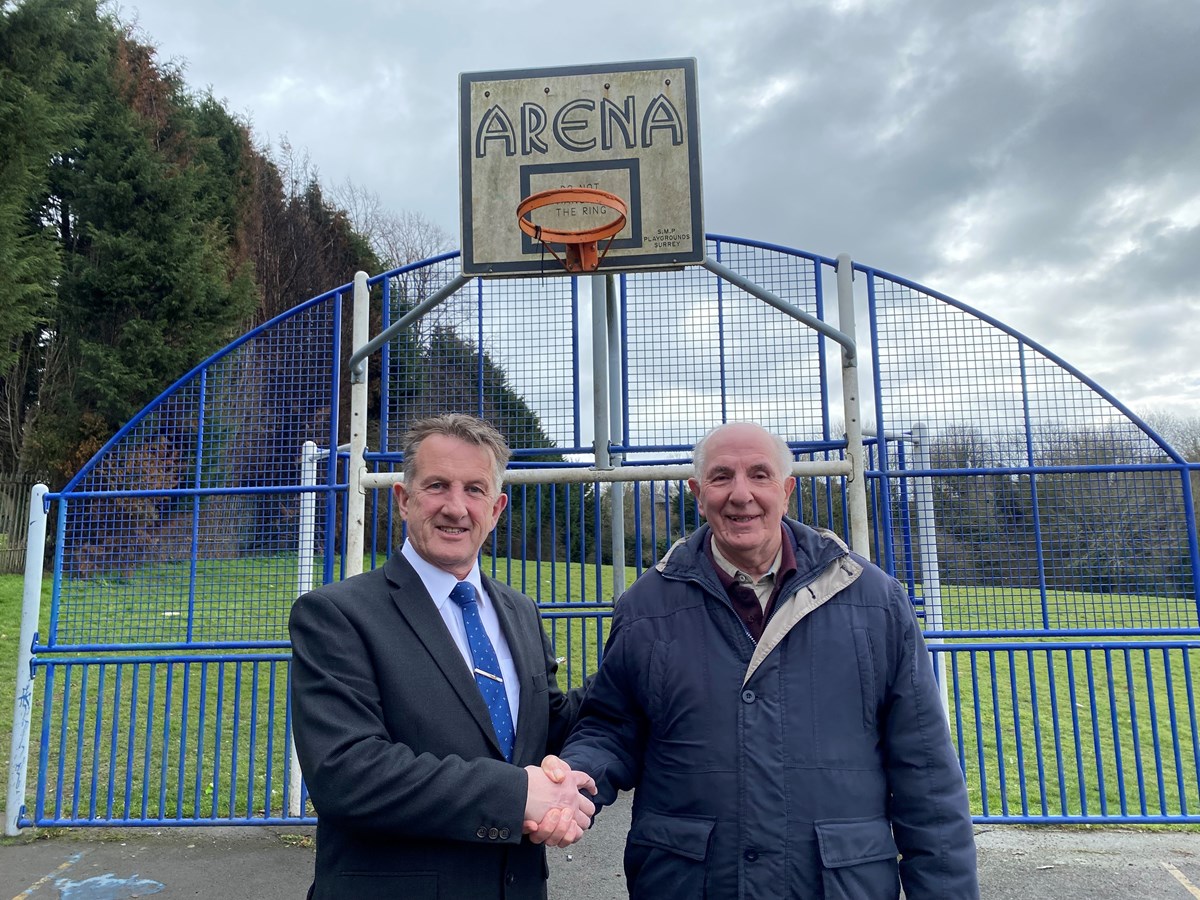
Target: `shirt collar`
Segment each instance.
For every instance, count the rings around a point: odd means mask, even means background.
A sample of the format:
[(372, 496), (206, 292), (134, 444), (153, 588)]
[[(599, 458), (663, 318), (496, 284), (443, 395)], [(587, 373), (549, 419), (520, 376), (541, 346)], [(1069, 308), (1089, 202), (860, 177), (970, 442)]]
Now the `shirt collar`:
[[(790, 529), (781, 522), (782, 541), (780, 550), (770, 568), (763, 578), (772, 576), (776, 579), (775, 588), (798, 570), (795, 548), (795, 538)], [(721, 554), (712, 538), (711, 528), (705, 540), (705, 549), (723, 586), (727, 591), (737, 582), (740, 571)]]
[[(449, 601), (449, 594), (459, 580), (454, 575), (435, 566), (424, 559), (417, 551), (411, 541), (406, 541), (400, 552), (413, 567), (440, 612)], [(478, 600), (482, 606), (486, 595), (483, 589), (480, 568), (477, 560), (465, 580), (475, 588)]]
[[(739, 569), (721, 553), (717, 544), (710, 536), (710, 545), (713, 559), (717, 566), (734, 580), (753, 585), (757, 580)], [(783, 557), (783, 547), (787, 542), (783, 541), (772, 563), (768, 569), (757, 581), (774, 578), (778, 571)]]

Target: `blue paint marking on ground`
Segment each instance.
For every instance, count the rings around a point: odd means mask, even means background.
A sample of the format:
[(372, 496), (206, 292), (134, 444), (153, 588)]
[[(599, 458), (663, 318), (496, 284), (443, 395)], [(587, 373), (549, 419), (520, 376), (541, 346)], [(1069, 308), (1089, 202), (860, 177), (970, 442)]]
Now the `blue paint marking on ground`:
[(33, 884), (16, 896), (13, 900), (22, 900), (31, 896), (39, 887), (48, 882), (57, 874), (65, 871), (70, 868), (92, 850), (88, 849), (74, 854), (61, 864), (52, 872), (45, 875)]
[(111, 873), (77, 882), (73, 882), (66, 879), (59, 879), (54, 883), (60, 892), (61, 900), (125, 900), (157, 894), (164, 889), (164, 884), (148, 879), (140, 879), (136, 873), (126, 878), (121, 878)]

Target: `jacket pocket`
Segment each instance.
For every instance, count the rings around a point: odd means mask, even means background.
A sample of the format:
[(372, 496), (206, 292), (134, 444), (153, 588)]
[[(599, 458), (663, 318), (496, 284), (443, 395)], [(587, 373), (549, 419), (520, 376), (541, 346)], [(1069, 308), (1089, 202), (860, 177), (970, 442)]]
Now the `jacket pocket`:
[(898, 853), (889, 822), (884, 816), (876, 818), (820, 821), (815, 824), (822, 866), (822, 880), (826, 900), (860, 900), (864, 898), (883, 900), (899, 897)]
[(629, 832), (625, 858), (625, 868), (631, 900), (646, 898), (702, 898), (705, 894), (705, 881), (710, 840), (715, 823), (714, 819), (639, 812)]
[(853, 632), (861, 689), (861, 696), (863, 727), (870, 731), (875, 730), (876, 706), (875, 669), (870, 634), (866, 629), (854, 628)]

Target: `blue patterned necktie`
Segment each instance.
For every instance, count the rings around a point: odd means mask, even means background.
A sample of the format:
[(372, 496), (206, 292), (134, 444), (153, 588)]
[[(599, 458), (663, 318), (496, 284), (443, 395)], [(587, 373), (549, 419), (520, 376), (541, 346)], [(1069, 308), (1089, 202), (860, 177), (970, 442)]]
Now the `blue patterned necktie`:
[(486, 703), (498, 741), (506, 760), (511, 762), (514, 739), (514, 727), (503, 680), (494, 648), (488, 637), (480, 617), (475, 589), (469, 582), (459, 582), (451, 592), (449, 597), (462, 609), (463, 619), (473, 663), (475, 680)]

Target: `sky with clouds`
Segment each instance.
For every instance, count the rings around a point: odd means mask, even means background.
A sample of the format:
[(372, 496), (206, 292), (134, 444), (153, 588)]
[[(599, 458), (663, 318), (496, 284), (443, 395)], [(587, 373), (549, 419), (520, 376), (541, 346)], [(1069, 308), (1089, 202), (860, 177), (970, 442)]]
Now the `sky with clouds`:
[(821, 0), (814, 2), (581, 2), (349, 0), (336, 4), (306, 0), (126, 0), (112, 7), (167, 59), (184, 64), (187, 84), (211, 92), (251, 124), (259, 143), (287, 141), (306, 153), (327, 186), (352, 181), (396, 212), (416, 211), (451, 234), (458, 235), (458, 76), (461, 72), (682, 57), (697, 58), (706, 230), (773, 242), (828, 256), (848, 251), (855, 259), (946, 293), (1016, 328), (1072, 363), (1131, 408), (1200, 418), (1200, 8), (1195, 0), (1032, 2), (1018, 0)]

